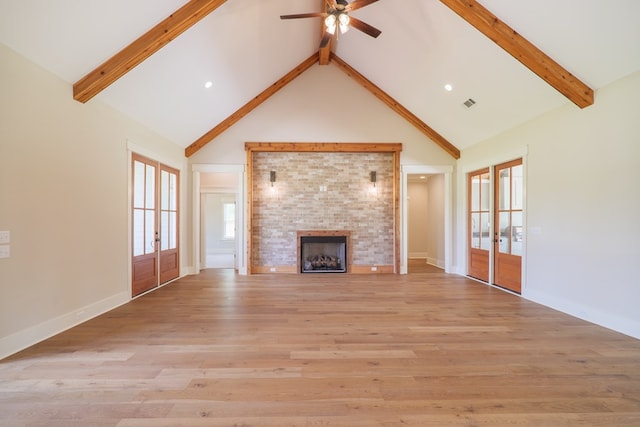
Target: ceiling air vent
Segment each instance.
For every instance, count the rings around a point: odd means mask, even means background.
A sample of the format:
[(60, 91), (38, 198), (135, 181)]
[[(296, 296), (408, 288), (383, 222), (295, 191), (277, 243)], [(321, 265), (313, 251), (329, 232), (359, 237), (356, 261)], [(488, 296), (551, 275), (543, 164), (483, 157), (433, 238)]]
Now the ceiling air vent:
[(471, 108), (476, 103), (473, 99), (469, 98), (468, 100), (464, 102), (464, 104), (467, 108)]

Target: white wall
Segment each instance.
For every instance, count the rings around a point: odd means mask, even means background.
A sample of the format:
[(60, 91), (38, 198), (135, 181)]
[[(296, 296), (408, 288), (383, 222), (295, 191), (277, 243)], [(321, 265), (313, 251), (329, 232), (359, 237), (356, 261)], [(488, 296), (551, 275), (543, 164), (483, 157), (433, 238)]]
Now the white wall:
[(0, 230), (11, 231), (11, 258), (0, 260), (0, 358), (129, 300), (128, 161), (127, 141), (134, 141), (137, 146), (180, 164), (185, 164), (182, 150), (95, 99), (84, 105), (73, 100), (71, 84), (61, 80), (0, 44)]
[(454, 159), (365, 89), (360, 86), (334, 65), (322, 66), (316, 64), (190, 158), (191, 163), (242, 164), (246, 163), (245, 142), (402, 142), (401, 164), (456, 165)]
[[(522, 296), (635, 337), (640, 338), (640, 282), (637, 265), (640, 254), (640, 122), (638, 103), (640, 96), (640, 71), (597, 91), (594, 106), (581, 110), (570, 104), (519, 127), (464, 151), (459, 165), (457, 206), (465, 206), (464, 172), (494, 164), (525, 153), (526, 196), (526, 258)], [(464, 259), (464, 233), (459, 233), (457, 241), (458, 259)], [(457, 216), (459, 229), (464, 230), (464, 209), (458, 209)], [(461, 265), (460, 274), (467, 268)]]

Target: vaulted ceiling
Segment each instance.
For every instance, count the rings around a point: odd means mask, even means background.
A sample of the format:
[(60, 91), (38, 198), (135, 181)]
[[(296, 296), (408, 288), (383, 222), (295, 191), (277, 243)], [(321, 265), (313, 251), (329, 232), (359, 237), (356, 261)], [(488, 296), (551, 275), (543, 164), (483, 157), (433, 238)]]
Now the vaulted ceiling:
[[(383, 31), (377, 39), (353, 29), (332, 43), (332, 60), (325, 50), (320, 62), (340, 68), (434, 140), (452, 154), (571, 101), (578, 108), (588, 107), (592, 99), (589, 93), (640, 69), (640, 0), (471, 0), (379, 0), (351, 14)], [(76, 99), (90, 103), (93, 96), (145, 124), (187, 150), (196, 143), (206, 144), (219, 128), (230, 125), (305, 69), (317, 65), (322, 28), (319, 18), (280, 21), (279, 15), (322, 10), (323, 0), (111, 0), (107, 2), (80, 0), (0, 0), (0, 42), (74, 85)], [(463, 104), (471, 98), (476, 102), (470, 109)], [(445, 83), (454, 86), (451, 92), (444, 90)], [(214, 85), (205, 89), (208, 80)]]

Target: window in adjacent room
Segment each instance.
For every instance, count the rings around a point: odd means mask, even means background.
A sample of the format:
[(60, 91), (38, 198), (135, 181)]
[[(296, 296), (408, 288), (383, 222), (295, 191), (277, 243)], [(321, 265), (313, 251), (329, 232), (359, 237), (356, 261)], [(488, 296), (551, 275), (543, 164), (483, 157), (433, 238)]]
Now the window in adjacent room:
[(231, 202), (223, 202), (223, 219), (224, 223), (223, 230), (223, 239), (235, 239), (235, 203)]

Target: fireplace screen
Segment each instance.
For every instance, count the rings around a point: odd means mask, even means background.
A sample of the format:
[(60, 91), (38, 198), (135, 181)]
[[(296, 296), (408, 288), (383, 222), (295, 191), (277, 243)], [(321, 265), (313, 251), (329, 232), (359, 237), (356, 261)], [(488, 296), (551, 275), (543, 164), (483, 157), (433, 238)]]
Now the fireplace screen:
[(347, 240), (346, 236), (300, 236), (301, 273), (324, 273), (328, 272), (339, 273), (345, 273), (347, 270), (346, 259), (347, 261)]

